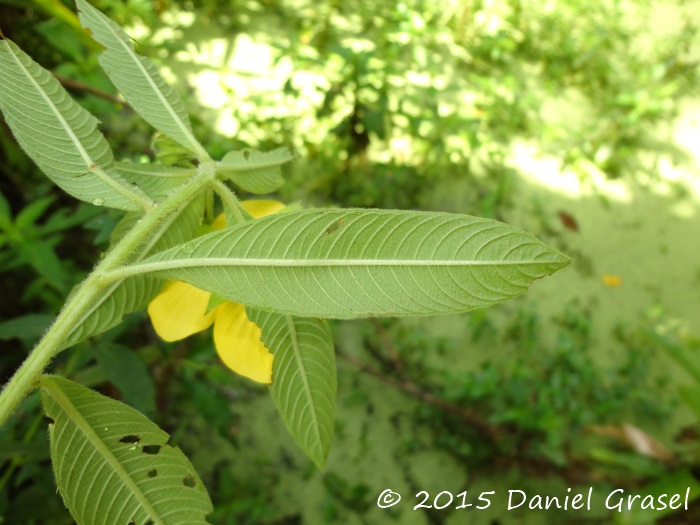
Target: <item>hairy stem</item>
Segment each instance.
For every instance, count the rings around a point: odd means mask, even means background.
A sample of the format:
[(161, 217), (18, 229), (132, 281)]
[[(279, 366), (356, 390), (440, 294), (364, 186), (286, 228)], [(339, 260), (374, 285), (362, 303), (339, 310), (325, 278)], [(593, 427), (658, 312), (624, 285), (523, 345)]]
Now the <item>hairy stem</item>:
[(250, 218), (243, 215), (243, 209), (238, 198), (232, 190), (227, 185), (217, 179), (213, 185), (213, 189), (221, 199), (225, 206), (233, 215), (236, 220), (237, 224), (242, 224)]
[(16, 407), (28, 393), (36, 387), (39, 377), (52, 359), (64, 348), (65, 341), (76, 328), (79, 320), (103, 291), (105, 287), (103, 276), (124, 264), (132, 254), (168, 216), (187, 204), (199, 193), (211, 187), (215, 175), (213, 162), (203, 162), (192, 179), (159, 205), (148, 210), (141, 219), (109, 252), (72, 294), (52, 325), (0, 393), (0, 427), (5, 423)]

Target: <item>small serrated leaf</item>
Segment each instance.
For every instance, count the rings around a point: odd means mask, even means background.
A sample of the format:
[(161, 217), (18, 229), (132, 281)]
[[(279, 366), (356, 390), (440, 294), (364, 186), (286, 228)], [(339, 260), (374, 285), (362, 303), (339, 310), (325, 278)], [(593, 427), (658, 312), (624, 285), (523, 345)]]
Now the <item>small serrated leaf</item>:
[(97, 128), (98, 120), (74, 101), (51, 73), (41, 67), (9, 40), (5, 39), (0, 41), (0, 108), (15, 137), (25, 151), (51, 180), (69, 194), (87, 202), (125, 210), (146, 209), (151, 203), (144, 193), (129, 186), (113, 169), (113, 154), (104, 137)]
[(249, 149), (229, 152), (221, 159), (216, 171), (224, 175), (241, 188), (255, 194), (264, 194), (273, 192), (283, 185), (284, 181), (281, 172), (281, 165), (294, 159), (294, 154), (287, 148), (278, 148), (267, 153)]
[(162, 79), (155, 65), (148, 59), (137, 54), (129, 37), (118, 25), (84, 0), (75, 0), (79, 10), (79, 18), (84, 27), (90, 29), (95, 40), (106, 47), (98, 59), (102, 67), (117, 88), (131, 105), (147, 122), (185, 147), (202, 159), (207, 159), (208, 155), (193, 135), (190, 120), (183, 102), (178, 93)]
[(96, 525), (133, 524), (184, 525), (207, 524), (206, 516), (213, 511), (212, 503), (202, 482), (190, 462), (180, 450), (169, 443), (169, 435), (133, 408), (65, 379), (53, 376), (42, 376), (40, 383), (44, 411), (51, 421), (49, 429), (51, 455), (57, 486), (65, 503), (78, 525)]
[(330, 448), (334, 427), (337, 386), (335, 356), (331, 332), (326, 320), (307, 319), (246, 308), (248, 317), (262, 329), (262, 342), (274, 353), (273, 370), (273, 379), (270, 391), (282, 419), (296, 443), (319, 467), (323, 468)]
[(176, 188), (189, 180), (195, 174), (195, 169), (181, 168), (156, 164), (136, 164), (124, 162), (115, 162), (115, 168), (124, 180), (138, 187), (142, 190), (154, 200), (159, 200), (168, 195)]

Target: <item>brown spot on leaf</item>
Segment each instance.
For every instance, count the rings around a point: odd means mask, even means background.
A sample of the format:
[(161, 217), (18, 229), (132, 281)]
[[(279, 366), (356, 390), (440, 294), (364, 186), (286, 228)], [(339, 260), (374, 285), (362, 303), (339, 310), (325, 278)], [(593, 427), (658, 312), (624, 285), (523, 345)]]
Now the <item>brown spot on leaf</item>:
[(327, 235), (331, 235), (338, 231), (344, 224), (344, 217), (340, 217), (342, 218), (336, 220), (329, 225), (326, 229), (325, 232)]

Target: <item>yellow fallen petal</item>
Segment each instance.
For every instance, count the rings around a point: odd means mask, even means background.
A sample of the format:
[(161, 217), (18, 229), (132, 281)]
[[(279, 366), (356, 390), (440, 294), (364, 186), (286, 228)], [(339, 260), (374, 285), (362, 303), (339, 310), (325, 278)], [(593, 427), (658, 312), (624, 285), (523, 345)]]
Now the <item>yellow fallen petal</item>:
[(255, 219), (276, 213), (284, 208), (286, 205), (278, 201), (258, 199), (254, 199), (241, 202), (243, 208), (251, 214)]
[(155, 330), (162, 339), (170, 342), (179, 340), (208, 328), (214, 322), (216, 315), (216, 309), (206, 313), (207, 308), (211, 294), (186, 283), (173, 281), (167, 283), (161, 291), (150, 303), (148, 307), (148, 313)]
[(612, 287), (617, 287), (621, 286), (622, 282), (622, 281), (621, 277), (614, 275), (604, 275), (602, 278), (603, 283), (607, 286)]
[(247, 318), (244, 306), (236, 303), (228, 302), (218, 307), (214, 330), (214, 340), (218, 354), (227, 367), (239, 374), (261, 383), (270, 384), (272, 380), (272, 368), (273, 356), (260, 340), (262, 334), (260, 328)]

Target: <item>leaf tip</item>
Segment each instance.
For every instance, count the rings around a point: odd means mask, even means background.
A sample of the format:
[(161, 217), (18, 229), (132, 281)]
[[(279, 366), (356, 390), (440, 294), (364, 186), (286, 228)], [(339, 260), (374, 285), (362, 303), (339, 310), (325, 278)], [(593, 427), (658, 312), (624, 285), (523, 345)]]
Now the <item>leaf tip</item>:
[(573, 260), (572, 258), (560, 252), (556, 252), (558, 257), (557, 262), (558, 266), (555, 271), (561, 270), (562, 269), (569, 265)]
[(558, 270), (565, 267), (571, 263), (572, 259), (568, 256), (562, 253), (557, 250), (549, 248), (551, 249), (550, 261), (554, 267)]
[(317, 453), (313, 453), (310, 451), (305, 451), (309, 456), (317, 467), (319, 471), (323, 471), (325, 467), (327, 460), (330, 447), (326, 447), (325, 450), (321, 450), (321, 451)]
[(544, 260), (546, 260), (551, 271), (547, 272), (546, 275), (551, 275), (571, 264), (572, 258), (566, 255), (553, 247), (545, 245), (547, 249), (542, 255)]

